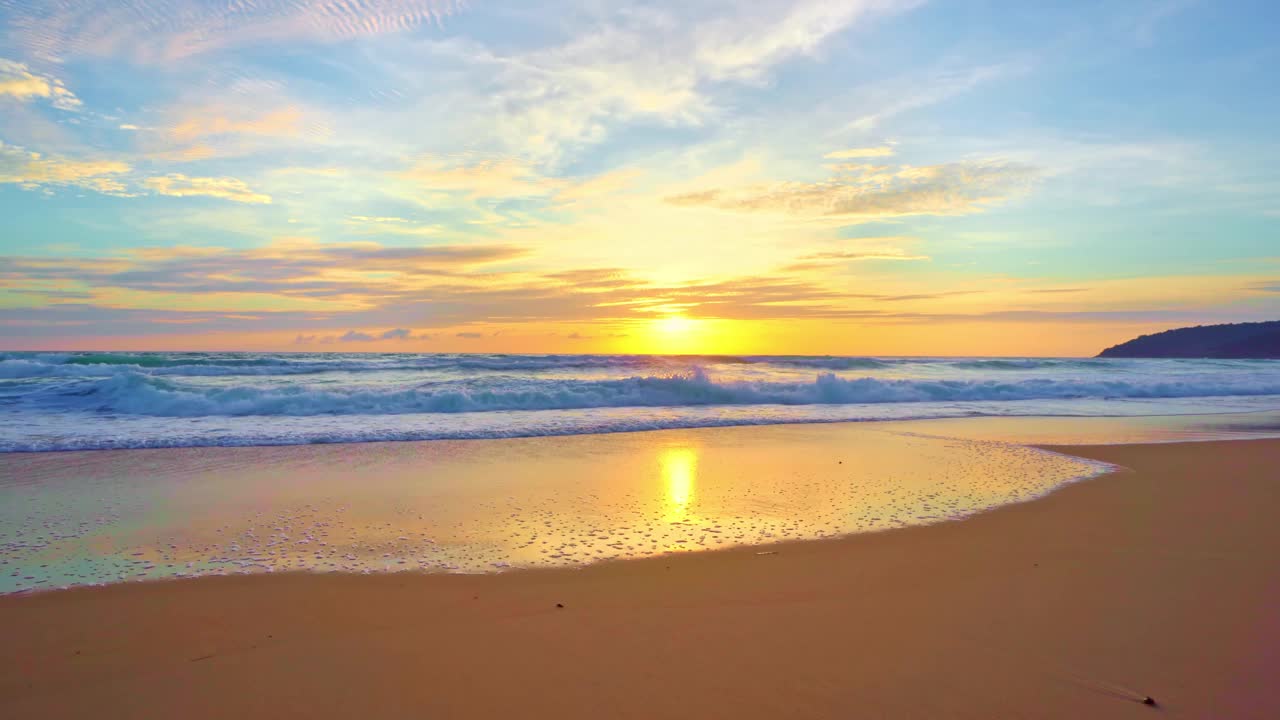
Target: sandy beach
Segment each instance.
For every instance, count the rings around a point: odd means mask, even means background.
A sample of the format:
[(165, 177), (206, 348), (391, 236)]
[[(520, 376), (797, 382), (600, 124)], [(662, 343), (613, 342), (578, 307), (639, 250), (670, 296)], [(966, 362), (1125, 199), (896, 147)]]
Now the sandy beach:
[(1045, 498), (995, 510), (964, 521), (823, 540), (600, 564), (579, 570), (538, 570), (479, 576), (279, 574), (126, 584), (0, 598), (0, 716), (16, 718), (435, 717), (643, 718), (918, 717), (1122, 718), (1155, 715), (1189, 718), (1267, 718), (1280, 716), (1280, 693), (1273, 681), (1280, 664), (1280, 525), (1276, 524), (1278, 440), (1052, 448), (1124, 466), (1122, 470), (1066, 487)]

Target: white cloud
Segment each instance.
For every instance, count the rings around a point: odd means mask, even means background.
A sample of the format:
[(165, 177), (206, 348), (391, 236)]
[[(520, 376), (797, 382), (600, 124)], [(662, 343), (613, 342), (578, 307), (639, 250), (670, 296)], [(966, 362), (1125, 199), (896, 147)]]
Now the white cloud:
[(850, 26), (861, 17), (881, 13), (905, 10), (920, 4), (921, 0), (900, 2), (847, 0), (818, 0), (786, 4), (772, 3), (733, 4), (732, 10), (717, 20), (697, 27), (695, 57), (708, 77), (715, 79), (755, 80), (773, 66), (795, 55), (813, 53), (827, 39)]
[(38, 99), (45, 100), (58, 109), (72, 111), (78, 110), (82, 103), (59, 79), (35, 73), (25, 64), (10, 60), (0, 58), (0, 97), (11, 97), (23, 102)]
[(573, 8), (575, 19), (585, 19), (590, 28), (559, 45), (506, 54), (476, 44), (448, 41), (430, 45), (440, 56), (461, 61), (472, 73), (473, 83), (489, 90), (486, 103), (467, 114), (492, 116), (493, 133), (510, 147), (535, 158), (556, 161), (570, 148), (601, 142), (617, 123), (644, 121), (676, 125), (698, 125), (717, 115), (714, 87), (726, 83), (760, 83), (782, 62), (813, 53), (861, 20), (911, 9), (919, 0), (808, 0), (743, 4), (726, 0), (700, 0), (661, 8), (606, 5)]
[(423, 236), (436, 235), (444, 231), (444, 227), (439, 225), (427, 225), (416, 223), (407, 219), (398, 217), (352, 215), (347, 218), (346, 223), (353, 231), (364, 234), (383, 234), (390, 235)]
[(854, 148), (827, 153), (823, 158), (835, 160), (875, 157), (886, 157), (891, 156), (895, 153), (893, 147), (885, 145), (885, 146)]
[(942, 66), (923, 72), (913, 72), (858, 88), (851, 93), (851, 99), (859, 116), (845, 126), (844, 131), (867, 132), (881, 125), (888, 120), (902, 114), (941, 103), (963, 94), (982, 84), (1027, 71), (1026, 65), (1018, 63), (962, 67)]
[(271, 197), (253, 190), (242, 180), (229, 177), (191, 177), (178, 173), (173, 173), (168, 175), (148, 178), (143, 181), (144, 185), (158, 194), (177, 197), (204, 196), (220, 198), (242, 203), (261, 204), (271, 204)]
[(0, 183), (17, 184), (30, 189), (46, 186), (76, 186), (108, 194), (124, 194), (127, 188), (114, 177), (127, 173), (132, 169), (128, 164), (117, 160), (78, 160), (55, 156), (47, 156), (0, 142)]

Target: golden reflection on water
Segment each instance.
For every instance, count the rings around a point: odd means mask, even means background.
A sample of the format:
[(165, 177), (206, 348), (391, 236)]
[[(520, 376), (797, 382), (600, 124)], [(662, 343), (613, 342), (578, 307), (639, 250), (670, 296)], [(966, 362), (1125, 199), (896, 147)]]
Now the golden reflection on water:
[(659, 460), (665, 492), (666, 518), (668, 522), (685, 518), (690, 504), (696, 496), (696, 485), (698, 454), (696, 449), (691, 447), (667, 447), (660, 452)]

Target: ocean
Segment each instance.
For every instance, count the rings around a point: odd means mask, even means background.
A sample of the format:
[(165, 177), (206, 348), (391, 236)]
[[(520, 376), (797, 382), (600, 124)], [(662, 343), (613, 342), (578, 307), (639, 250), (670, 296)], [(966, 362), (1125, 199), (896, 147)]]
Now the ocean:
[(403, 440), (528, 437), (725, 426), (997, 416), (1144, 416), (1280, 410), (1280, 361), (901, 357), (264, 353), (60, 353), (0, 352), (0, 452), (179, 447), (282, 445)]

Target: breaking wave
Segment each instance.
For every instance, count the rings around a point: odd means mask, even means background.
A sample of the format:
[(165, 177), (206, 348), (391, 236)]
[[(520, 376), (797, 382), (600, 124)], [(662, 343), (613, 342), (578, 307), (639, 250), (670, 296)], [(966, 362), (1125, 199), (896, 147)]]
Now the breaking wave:
[(0, 379), (105, 376), (128, 370), (161, 376), (256, 376), (405, 371), (480, 372), (535, 372), (589, 370), (657, 370), (719, 365), (739, 366), (766, 365), (781, 368), (828, 370), (834, 371), (893, 367), (902, 360), (850, 357), (752, 356), (689, 355), (685, 356), (621, 355), (481, 355), (459, 354), (417, 355), (315, 354), (278, 355), (258, 357), (245, 354), (156, 353), (127, 354), (115, 353), (23, 353), (0, 354)]
[(287, 416), (489, 412), (493, 411), (721, 405), (814, 405), (1097, 398), (1167, 398), (1280, 395), (1280, 377), (1262, 381), (1246, 378), (1220, 378), (1213, 382), (1131, 378), (1123, 380), (1030, 379), (1014, 381), (845, 378), (826, 372), (807, 382), (716, 381), (700, 370), (684, 374), (599, 380), (518, 378), (488, 383), (462, 382), (431, 382), (408, 388), (290, 384), (273, 386), (239, 385), (198, 386), (131, 371), (46, 389), (26, 397), (25, 404), (50, 409), (147, 416)]

